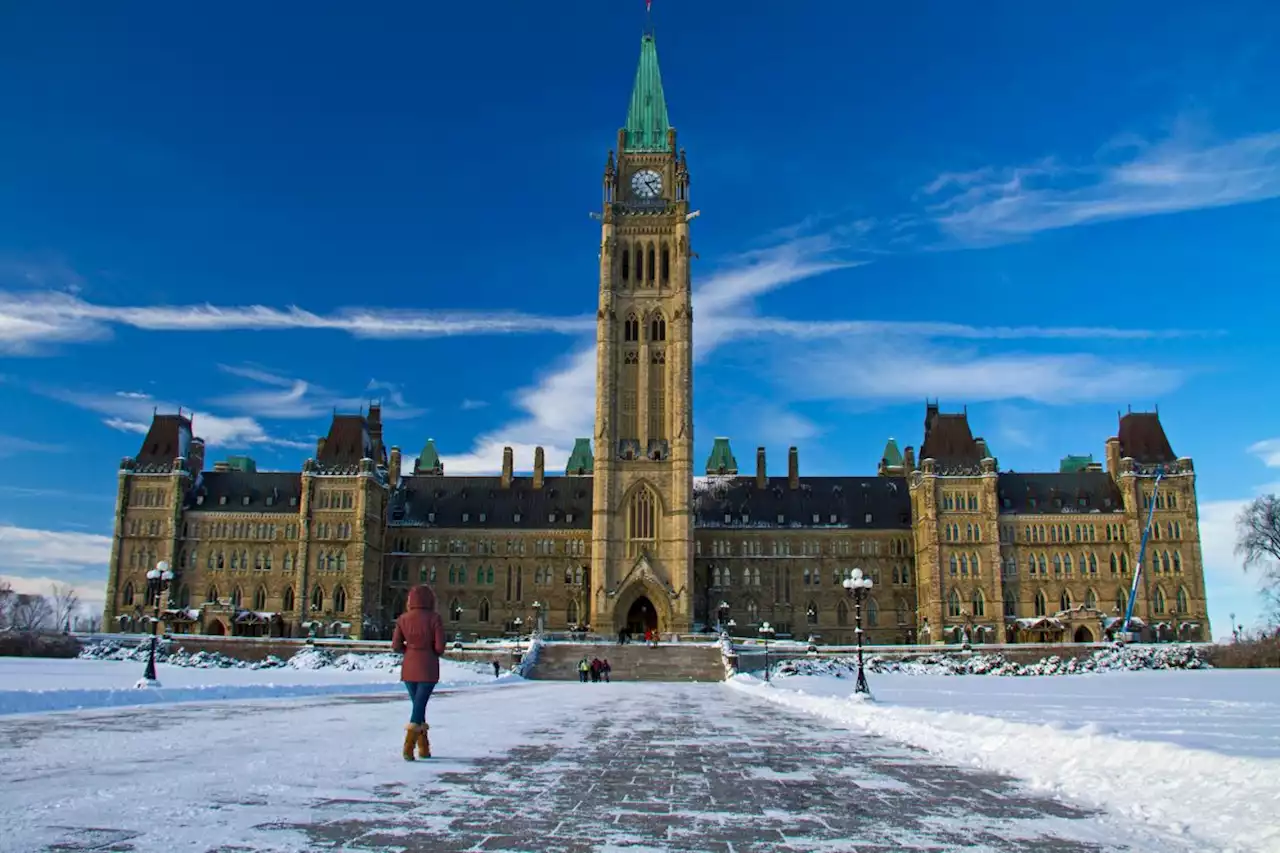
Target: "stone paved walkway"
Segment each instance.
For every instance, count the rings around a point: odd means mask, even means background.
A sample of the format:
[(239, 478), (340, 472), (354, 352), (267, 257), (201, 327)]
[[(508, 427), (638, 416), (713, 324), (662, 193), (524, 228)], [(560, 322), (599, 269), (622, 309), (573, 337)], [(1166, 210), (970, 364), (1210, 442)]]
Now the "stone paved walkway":
[[(721, 685), (535, 684), (478, 696), (441, 696), (438, 708), (474, 703), (464, 716), (480, 739), (488, 728), (517, 724), (509, 708), (520, 708), (518, 746), (464, 759), (449, 756), (442, 715), (434, 717), (438, 758), (409, 765), (396, 759), (391, 743), (382, 781), (364, 773), (340, 795), (310, 798), (299, 808), (296, 791), (257, 788), (237, 798), (216, 797), (208, 808), (277, 814), (274, 820), (251, 820), (255, 840), (209, 835), (207, 844), (180, 848), (222, 852), (274, 850), (429, 851), (731, 851), (895, 851), (899, 850), (1084, 851), (1153, 849), (1151, 839), (1129, 835), (1116, 821), (1036, 795), (1001, 777), (939, 764), (926, 756), (730, 690)], [(121, 821), (121, 828), (85, 827), (31, 850), (164, 850)], [(173, 709), (178, 728), (211, 731), (246, 708), (225, 704)], [(289, 714), (287, 703), (260, 703), (252, 708), (271, 732), (271, 715)], [(0, 735), (11, 746), (23, 743), (22, 726), (0, 719)], [(338, 710), (347, 715), (378, 707), (378, 700), (366, 697)], [(157, 796), (164, 797), (164, 774), (155, 777)], [(314, 711), (342, 701), (310, 702)], [(497, 698), (523, 696), (517, 707)], [(117, 723), (135, 712), (114, 712)], [(1185, 849), (1160, 841), (1163, 851)]]

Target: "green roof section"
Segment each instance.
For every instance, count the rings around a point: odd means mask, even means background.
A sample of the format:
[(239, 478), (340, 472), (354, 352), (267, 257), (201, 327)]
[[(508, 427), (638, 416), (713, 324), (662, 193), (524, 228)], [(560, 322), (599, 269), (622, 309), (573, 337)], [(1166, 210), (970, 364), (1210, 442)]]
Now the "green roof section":
[(730, 447), (728, 437), (716, 437), (714, 441), (712, 450), (707, 462), (706, 469), (707, 475), (736, 475), (738, 471), (737, 464)]
[(434, 442), (434, 438), (429, 438), (417, 459), (415, 466), (415, 473), (429, 474), (433, 473), (438, 474), (443, 472), (443, 466)]
[(1076, 473), (1085, 470), (1088, 466), (1093, 464), (1094, 460), (1092, 454), (1087, 455), (1068, 455), (1063, 457), (1060, 461), (1059, 473)]
[(624, 129), (626, 149), (632, 151), (661, 151), (667, 148), (667, 137), (670, 126), (662, 85), (654, 35), (648, 31), (642, 38), (640, 57)]
[(889, 438), (882, 455), (883, 460), (888, 467), (900, 467), (904, 464), (902, 455), (894, 438)]
[(577, 476), (589, 475), (593, 473), (593, 453), (589, 438), (576, 438), (575, 443), (566, 466), (566, 475)]
[(225, 460), (227, 467), (231, 470), (249, 473), (255, 473), (257, 469), (255, 460), (247, 456), (230, 456)]

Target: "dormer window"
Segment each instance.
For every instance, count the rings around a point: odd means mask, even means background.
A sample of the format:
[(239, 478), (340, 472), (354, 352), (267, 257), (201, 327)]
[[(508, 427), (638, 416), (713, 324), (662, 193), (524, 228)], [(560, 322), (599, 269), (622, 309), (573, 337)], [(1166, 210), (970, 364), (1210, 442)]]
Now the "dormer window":
[(574, 517), (573, 513), (567, 513), (566, 516), (566, 522), (568, 523), (572, 523), (574, 519)]
[(785, 523), (785, 518), (784, 514), (777, 514), (777, 523), (780, 525)]
[(203, 505), (204, 499), (204, 495), (197, 495), (195, 503), (199, 506)]
[(1028, 499), (1028, 506), (1033, 509), (1037, 507), (1037, 499), (1033, 497)]
[(435, 512), (429, 512), (427, 516), (428, 522), (433, 523), (435, 522)]
[(1011, 508), (1011, 499), (1007, 498), (1002, 498), (1002, 504), (1005, 509)]
[(548, 514), (548, 523), (555, 523), (556, 519), (556, 514), (553, 512)]
[(298, 501), (298, 497), (292, 497), (292, 495), (289, 499), (289, 504), (292, 508), (292, 506), (297, 506)]
[(820, 516), (817, 512), (812, 515), (812, 524), (818, 524), (820, 520)]
[(514, 523), (520, 523), (521, 519), (521, 514), (517, 512), (518, 513), (514, 513), (513, 518)]
[(837, 524), (837, 515), (833, 512), (829, 517), (829, 524)]
[(742, 517), (742, 523), (747, 525), (750, 521), (750, 517), (748, 513), (744, 513)]
[(486, 522), (487, 518), (487, 514), (485, 513), (480, 513), (479, 516), (479, 521), (482, 523)]
[(865, 524), (872, 524), (873, 517), (871, 513), (866, 513), (864, 517)]
[(247, 506), (249, 505), (250, 501), (250, 497), (245, 495), (242, 499), (242, 505)]
[(1085, 497), (1081, 497), (1077, 500), (1080, 507), (1087, 507), (1087, 500)]
[(223, 496), (219, 496), (219, 505), (225, 505), (226, 503), (226, 497), (224, 494)]
[(462, 522), (465, 523), (469, 521), (469, 513), (463, 513), (461, 517)]
[(265, 498), (265, 506), (272, 506), (274, 503), (274, 497), (270, 496)]
[(724, 524), (731, 524), (732, 520), (732, 517), (730, 513), (725, 513), (724, 518)]

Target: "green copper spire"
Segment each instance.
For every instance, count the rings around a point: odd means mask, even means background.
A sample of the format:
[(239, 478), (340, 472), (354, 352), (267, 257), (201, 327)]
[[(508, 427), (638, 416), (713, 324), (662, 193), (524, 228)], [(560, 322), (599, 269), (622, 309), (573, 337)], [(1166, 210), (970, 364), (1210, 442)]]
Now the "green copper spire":
[(652, 32), (646, 32), (642, 38), (641, 52), (625, 126), (627, 151), (661, 151), (667, 148), (667, 135), (670, 128), (661, 79), (654, 36)]
[(727, 437), (718, 437), (714, 439), (712, 450), (706, 465), (706, 475), (737, 475), (738, 471), (736, 460), (733, 454)]
[(577, 438), (566, 466), (566, 475), (573, 476), (585, 476), (593, 473), (593, 454), (589, 438)]
[(443, 471), (443, 466), (435, 445), (434, 440), (429, 438), (415, 463), (415, 474), (428, 475), (441, 475)]
[(882, 459), (887, 467), (902, 467), (904, 463), (903, 458), (894, 438), (889, 438), (882, 455)]

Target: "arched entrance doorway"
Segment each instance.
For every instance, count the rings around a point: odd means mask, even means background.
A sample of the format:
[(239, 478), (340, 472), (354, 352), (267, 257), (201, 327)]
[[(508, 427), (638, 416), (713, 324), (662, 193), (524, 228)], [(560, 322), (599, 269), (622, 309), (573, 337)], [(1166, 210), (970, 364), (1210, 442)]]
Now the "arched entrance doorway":
[(216, 618), (209, 623), (206, 634), (210, 635), (217, 636), (224, 636), (226, 632), (225, 627), (221, 621)]
[(1079, 626), (1074, 633), (1074, 642), (1081, 643), (1090, 643), (1094, 642), (1094, 637), (1090, 629), (1085, 626)]
[(657, 610), (647, 596), (641, 596), (632, 603), (627, 613), (625, 625), (626, 630), (635, 636), (642, 636), (648, 631), (656, 631), (658, 627), (658, 619)]

